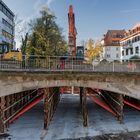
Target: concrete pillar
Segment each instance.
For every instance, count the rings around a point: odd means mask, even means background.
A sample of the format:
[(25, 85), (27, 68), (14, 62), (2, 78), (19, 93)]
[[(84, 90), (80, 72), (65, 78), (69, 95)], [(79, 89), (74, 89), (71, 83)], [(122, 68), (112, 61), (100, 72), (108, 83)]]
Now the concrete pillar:
[(87, 106), (87, 102), (86, 89), (82, 87), (80, 87), (80, 100), (81, 110), (83, 118), (83, 126), (86, 127), (88, 126), (88, 115)]

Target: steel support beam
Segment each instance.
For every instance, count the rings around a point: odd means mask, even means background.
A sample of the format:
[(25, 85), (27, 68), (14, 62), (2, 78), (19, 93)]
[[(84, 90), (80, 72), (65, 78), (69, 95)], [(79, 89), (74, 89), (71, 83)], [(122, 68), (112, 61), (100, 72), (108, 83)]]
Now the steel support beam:
[(80, 87), (80, 102), (81, 110), (83, 117), (83, 126), (86, 127), (88, 126), (88, 115), (87, 106), (87, 102), (86, 89), (82, 87)]
[(124, 98), (124, 104), (129, 106), (139, 111), (140, 111), (140, 100), (136, 99), (126, 96)]
[(113, 110), (116, 114), (118, 120), (121, 124), (123, 121), (123, 115), (124, 117), (123, 110), (123, 105), (124, 107), (123, 99), (123, 95), (115, 93), (110, 92), (108, 91), (104, 91), (102, 90), (100, 95), (101, 95), (106, 102)]
[[(40, 94), (40, 92), (37, 88), (36, 90), (32, 90), (19, 93), (16, 93), (8, 96), (2, 97), (0, 99), (0, 133), (5, 133), (7, 128), (8, 128), (11, 123), (15, 121), (18, 117), (15, 116), (21, 116), (25, 111), (23, 113), (23, 110), (27, 110), (26, 109)], [(42, 92), (41, 94), (43, 94)]]
[(95, 90), (90, 88), (87, 88), (88, 97), (92, 100), (90, 101), (92, 101), (104, 109), (109, 112), (114, 116), (116, 117), (116, 114), (112, 109), (102, 98), (98, 92), (98, 91)]

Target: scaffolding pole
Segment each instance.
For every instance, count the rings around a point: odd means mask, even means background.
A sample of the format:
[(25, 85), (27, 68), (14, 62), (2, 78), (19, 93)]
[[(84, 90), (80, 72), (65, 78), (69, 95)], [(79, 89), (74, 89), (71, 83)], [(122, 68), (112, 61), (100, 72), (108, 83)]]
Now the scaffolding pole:
[(86, 127), (88, 126), (88, 115), (87, 106), (87, 102), (86, 89), (82, 87), (80, 87), (80, 102), (81, 110), (83, 118), (83, 126)]
[(52, 119), (57, 106), (60, 99), (60, 97), (59, 88), (47, 88), (46, 90), (45, 88), (44, 94), (45, 92), (44, 97), (44, 129), (47, 130), (49, 126), (50, 122)]
[(123, 122), (124, 115), (123, 112), (124, 103), (123, 102), (123, 95), (115, 93), (114, 93), (107, 91), (102, 90), (100, 95), (102, 96), (102, 97), (106, 102), (112, 109), (116, 114), (117, 116), (118, 121), (121, 123)]

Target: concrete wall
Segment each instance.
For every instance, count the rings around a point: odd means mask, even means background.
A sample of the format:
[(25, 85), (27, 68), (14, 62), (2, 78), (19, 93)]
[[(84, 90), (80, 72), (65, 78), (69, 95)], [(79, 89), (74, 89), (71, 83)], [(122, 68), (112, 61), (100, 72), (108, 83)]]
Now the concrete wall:
[(87, 87), (101, 89), (118, 93), (130, 96), (135, 98), (140, 99), (140, 92), (139, 94), (140, 88), (140, 75), (136, 75), (125, 73), (127, 74), (113, 73), (81, 73), (79, 74), (75, 72), (66, 72), (44, 73), (40, 73), (36, 72), (32, 73), (24, 72), (0, 72), (0, 97), (3, 96), (12, 94), (33, 89), (49, 87), (73, 86), (78, 87)]

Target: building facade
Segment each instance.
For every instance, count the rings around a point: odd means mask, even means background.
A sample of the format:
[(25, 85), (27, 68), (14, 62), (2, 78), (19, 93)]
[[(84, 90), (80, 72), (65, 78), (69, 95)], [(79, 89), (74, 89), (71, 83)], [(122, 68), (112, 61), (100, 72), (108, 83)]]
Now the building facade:
[(2, 0), (0, 0), (0, 53), (8, 52), (9, 51), (13, 49), (15, 42), (14, 43), (15, 27), (14, 18), (14, 14)]
[(103, 46), (103, 59), (104, 59), (108, 61), (120, 60), (121, 58), (121, 48), (120, 41), (123, 37), (124, 39), (125, 31), (126, 30), (108, 30), (108, 32), (104, 35), (103, 44), (104, 48)]
[(121, 39), (120, 43), (122, 47), (120, 48), (122, 48), (121, 51), (121, 59), (124, 60), (128, 60), (134, 57), (139, 58), (140, 56), (140, 23), (138, 24), (132, 28), (133, 29), (127, 31), (124, 38), (122, 39)]

